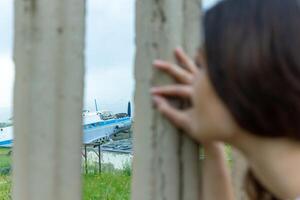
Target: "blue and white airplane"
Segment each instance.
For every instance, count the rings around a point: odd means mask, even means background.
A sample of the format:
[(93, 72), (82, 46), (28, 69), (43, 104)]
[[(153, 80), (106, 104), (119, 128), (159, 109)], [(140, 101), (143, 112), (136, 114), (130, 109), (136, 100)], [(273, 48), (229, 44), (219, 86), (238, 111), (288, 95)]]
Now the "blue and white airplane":
[(8, 127), (4, 127), (0, 129), (0, 147), (11, 147), (13, 143), (13, 126), (6, 126)]
[[(129, 101), (128, 105), (128, 109), (127, 113), (122, 113), (114, 114), (108, 111), (100, 111), (102, 112), (96, 111), (97, 112), (84, 111), (82, 115), (83, 117), (83, 144), (88, 144), (98, 142), (103, 143), (110, 140), (110, 136), (120, 132), (129, 130), (132, 125), (131, 108), (131, 104)], [(13, 147), (13, 125), (9, 125), (0, 129), (0, 147)], [(96, 106), (96, 110), (98, 110), (96, 101), (95, 100)]]

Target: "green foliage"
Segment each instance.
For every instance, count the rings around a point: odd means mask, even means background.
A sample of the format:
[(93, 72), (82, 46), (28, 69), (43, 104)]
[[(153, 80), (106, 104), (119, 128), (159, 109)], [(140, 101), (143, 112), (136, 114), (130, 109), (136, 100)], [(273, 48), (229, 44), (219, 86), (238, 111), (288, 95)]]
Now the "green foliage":
[(230, 145), (226, 145), (225, 147), (225, 151), (227, 156), (227, 160), (230, 165), (231, 167), (232, 165), (233, 160), (232, 155), (232, 147)]
[(9, 176), (11, 171), (11, 149), (5, 148), (0, 148), (0, 200), (10, 200), (11, 198), (11, 177)]
[(127, 162), (123, 164), (123, 166), (122, 173), (127, 176), (131, 176), (132, 174), (132, 166), (130, 162)]
[(105, 163), (106, 164), (102, 164), (101, 168), (103, 173), (104, 172), (109, 173), (113, 173), (117, 170), (113, 167), (115, 166), (111, 163)]
[(11, 200), (11, 177), (9, 176), (0, 176), (0, 200)]
[[(99, 174), (93, 174), (83, 175), (83, 182), (84, 180), (83, 189), (83, 200), (130, 200), (130, 181), (131, 177), (124, 174), (120, 172), (110, 173), (105, 173)], [(0, 176), (0, 200), (11, 200), (11, 180), (10, 176)]]
[(96, 175), (97, 174), (92, 174), (84, 175), (84, 179), (83, 198), (85, 200), (129, 200), (130, 198), (130, 181), (131, 177), (119, 172), (111, 173), (104, 172), (104, 173)]
[(130, 192), (131, 172), (132, 168), (130, 163), (124, 163), (123, 169), (119, 170), (114, 168), (113, 164), (107, 163), (101, 165), (101, 169), (102, 173), (100, 175), (98, 172), (98, 162), (88, 163), (88, 174), (84, 174), (83, 193), (83, 200), (130, 200)]
[[(130, 200), (130, 183), (131, 177), (126, 175), (119, 171), (113, 173), (109, 173), (105, 172), (101, 174), (91, 174), (83, 175), (83, 200)], [(11, 200), (11, 176), (0, 176), (0, 200)]]
[(0, 148), (0, 175), (8, 175), (10, 173), (11, 169), (11, 158), (10, 154), (11, 150), (7, 148)]
[[(99, 172), (99, 166), (98, 162), (88, 162), (87, 171), (88, 174), (98, 174)], [(113, 173), (118, 170), (115, 169), (113, 164), (111, 163), (102, 163), (101, 166), (101, 172)], [(83, 163), (82, 167), (84, 174), (86, 170), (85, 171), (85, 166)]]
[[(131, 167), (130, 163), (124, 163), (124, 169), (120, 170), (115, 169), (112, 163), (102, 164), (101, 168), (103, 173), (99, 174), (98, 171), (98, 162), (88, 163), (88, 174), (83, 174), (83, 200), (129, 200), (130, 198)], [(11, 200), (11, 181), (10, 170), (11, 162), (10, 149), (0, 148), (0, 200)]]

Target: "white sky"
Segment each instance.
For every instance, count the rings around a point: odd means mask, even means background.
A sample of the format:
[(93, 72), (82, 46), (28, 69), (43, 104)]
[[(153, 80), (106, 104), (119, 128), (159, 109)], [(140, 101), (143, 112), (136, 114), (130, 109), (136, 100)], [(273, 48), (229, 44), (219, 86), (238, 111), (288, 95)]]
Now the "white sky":
[(12, 52), (12, 39), (13, 35), (12, 26), (13, 26), (12, 19), (12, 0), (0, 0), (0, 107), (7, 107), (12, 105), (12, 99), (14, 75), (14, 68), (13, 63), (11, 58)]
[[(94, 104), (93, 98), (97, 98), (101, 108), (116, 111), (126, 110), (127, 101), (132, 100), (134, 85), (133, 69), (134, 51), (134, 0), (87, 0), (87, 35), (86, 42), (87, 46), (86, 53), (87, 60), (86, 61), (85, 107), (92, 109)], [(13, 0), (0, 0), (0, 107), (11, 107), (13, 94), (14, 70), (12, 59), (13, 17)], [(217, 0), (204, 0), (204, 8), (211, 7)]]
[(0, 55), (0, 99), (0, 107), (7, 107), (11, 106), (12, 98), (13, 85), (14, 75), (14, 68), (12, 60), (10, 59), (9, 55), (3, 55)]

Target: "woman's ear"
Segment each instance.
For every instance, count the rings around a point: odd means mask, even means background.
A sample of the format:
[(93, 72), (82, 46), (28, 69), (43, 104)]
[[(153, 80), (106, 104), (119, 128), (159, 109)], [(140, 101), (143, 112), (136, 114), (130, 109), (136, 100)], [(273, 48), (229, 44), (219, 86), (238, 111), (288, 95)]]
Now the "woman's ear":
[(195, 57), (195, 63), (200, 69), (207, 68), (206, 55), (204, 50), (202, 49), (204, 48), (199, 48), (197, 52), (197, 55)]

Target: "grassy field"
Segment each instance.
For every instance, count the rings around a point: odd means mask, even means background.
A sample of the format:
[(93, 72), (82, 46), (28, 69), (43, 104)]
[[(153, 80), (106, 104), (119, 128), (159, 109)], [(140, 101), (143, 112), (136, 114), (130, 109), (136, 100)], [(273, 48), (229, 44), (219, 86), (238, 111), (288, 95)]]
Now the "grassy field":
[(103, 173), (100, 175), (86, 175), (84, 176), (83, 199), (86, 200), (129, 200), (130, 198), (130, 176), (127, 175), (121, 172), (118, 172), (114, 173)]
[(10, 192), (11, 190), (11, 180), (10, 176), (0, 176), (0, 200), (10, 200), (11, 198)]
[(2, 169), (10, 166), (11, 160), (10, 154), (10, 150), (5, 148), (0, 148), (0, 169)]
[[(91, 173), (87, 175), (83, 175), (83, 200), (129, 200), (130, 194), (131, 169), (127, 166), (122, 170), (116, 170), (111, 167), (113, 166), (107, 166), (103, 165), (103, 174)], [(9, 149), (0, 149), (0, 200), (11, 200), (11, 185), (10, 166), (10, 162), (11, 164)], [(93, 171), (92, 169), (89, 171)], [(93, 166), (90, 167), (93, 168)]]
[[(94, 175), (90, 174), (88, 175), (84, 175), (83, 180), (83, 200), (129, 200), (130, 194), (130, 178), (131, 177), (119, 172), (114, 173), (104, 173), (100, 175)], [(0, 200), (10, 200), (11, 198), (10, 194), (11, 188), (11, 180), (10, 176), (0, 176)]]
[[(102, 165), (103, 174), (97, 174), (97, 165), (89, 165), (88, 170), (91, 173), (83, 175), (83, 200), (129, 200), (130, 198), (131, 167), (129, 165), (125, 165), (123, 170), (115, 170), (112, 165)], [(11, 161), (10, 157), (10, 153), (8, 149), (0, 149), (0, 200), (10, 200), (11, 198), (10, 194), (11, 188), (10, 165)], [(231, 165), (232, 161), (231, 147), (227, 145), (226, 150), (229, 162)]]
[(4, 149), (0, 148), (0, 200), (10, 200), (11, 198), (10, 193), (11, 189), (11, 185), (10, 168), (11, 158), (9, 149)]

